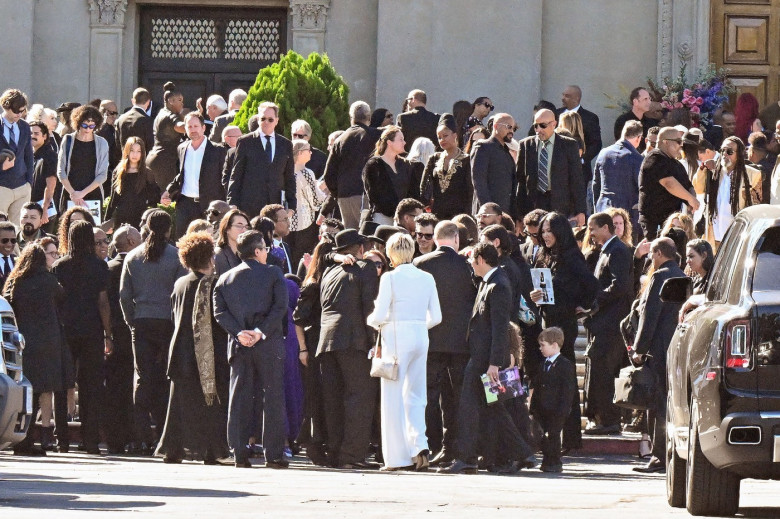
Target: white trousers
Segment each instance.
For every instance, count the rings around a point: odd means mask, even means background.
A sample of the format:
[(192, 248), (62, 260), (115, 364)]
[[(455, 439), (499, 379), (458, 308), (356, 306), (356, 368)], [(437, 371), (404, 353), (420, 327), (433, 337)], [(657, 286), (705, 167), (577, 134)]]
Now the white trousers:
[(424, 322), (408, 322), (400, 321), (395, 332), (393, 323), (382, 326), (383, 356), (397, 354), (399, 369), (399, 375), (396, 381), (381, 379), (381, 427), (382, 449), (385, 465), (389, 467), (404, 467), (412, 464), (412, 458), (428, 447), (426, 433), (425, 412), (427, 401), (426, 378), (426, 370), (428, 347), (428, 332)]

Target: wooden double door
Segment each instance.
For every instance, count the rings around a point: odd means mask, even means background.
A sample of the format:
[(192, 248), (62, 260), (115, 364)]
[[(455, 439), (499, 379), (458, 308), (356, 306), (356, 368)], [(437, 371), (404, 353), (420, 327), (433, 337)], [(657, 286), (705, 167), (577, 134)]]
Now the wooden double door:
[(278, 61), (287, 50), (287, 9), (248, 8), (157, 6), (143, 6), (141, 12), (139, 62), (139, 83), (151, 91), (154, 100), (162, 99), (164, 83), (172, 80), (184, 95), (185, 107), (194, 108), (196, 99), (201, 97), (205, 100), (210, 94), (220, 94), (227, 100), (231, 90), (241, 88), (247, 91), (254, 83), (259, 69)]
[(738, 91), (733, 98), (744, 92), (752, 93), (758, 100), (761, 109), (780, 100), (780, 0), (712, 0), (711, 9), (711, 29), (710, 52), (711, 60), (719, 67), (726, 67)]

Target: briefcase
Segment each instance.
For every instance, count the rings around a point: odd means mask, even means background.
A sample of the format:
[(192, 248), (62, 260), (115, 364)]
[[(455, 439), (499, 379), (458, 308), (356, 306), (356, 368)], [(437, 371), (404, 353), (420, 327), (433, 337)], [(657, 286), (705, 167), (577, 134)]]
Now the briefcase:
[(615, 380), (614, 404), (619, 407), (640, 410), (646, 410), (655, 406), (656, 375), (648, 366), (644, 365), (637, 367), (632, 364), (620, 370), (619, 376)]

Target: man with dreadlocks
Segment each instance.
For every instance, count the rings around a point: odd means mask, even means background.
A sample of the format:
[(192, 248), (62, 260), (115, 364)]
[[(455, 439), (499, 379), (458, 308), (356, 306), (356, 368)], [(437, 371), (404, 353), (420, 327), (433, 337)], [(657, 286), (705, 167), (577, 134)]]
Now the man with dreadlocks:
[(755, 168), (746, 164), (746, 152), (744, 142), (736, 136), (726, 137), (721, 146), (719, 159), (714, 170), (711, 171), (703, 165), (698, 169), (693, 179), (694, 188), (698, 194), (705, 194), (705, 205), (706, 225), (705, 239), (716, 249), (736, 214), (744, 208), (761, 202), (761, 172)]

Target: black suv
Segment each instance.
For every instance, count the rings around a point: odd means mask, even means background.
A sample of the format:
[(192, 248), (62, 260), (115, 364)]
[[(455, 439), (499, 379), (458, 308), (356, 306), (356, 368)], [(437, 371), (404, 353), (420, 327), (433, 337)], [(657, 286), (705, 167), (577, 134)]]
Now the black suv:
[[(667, 493), (669, 505), (676, 507), (686, 506), (693, 515), (733, 515), (738, 511), (740, 484), (742, 478), (780, 479), (780, 206), (759, 205), (741, 211), (735, 218), (719, 248), (704, 295), (697, 304), (678, 327), (668, 349), (667, 365), (668, 385), (667, 426)], [(690, 294), (690, 279), (668, 280), (661, 295), (665, 301), (683, 302), (686, 288)]]

